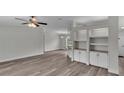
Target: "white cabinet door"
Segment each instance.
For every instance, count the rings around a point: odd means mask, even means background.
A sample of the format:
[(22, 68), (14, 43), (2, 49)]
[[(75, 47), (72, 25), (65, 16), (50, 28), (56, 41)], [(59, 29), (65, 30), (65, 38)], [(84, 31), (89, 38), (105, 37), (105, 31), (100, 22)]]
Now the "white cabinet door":
[(74, 40), (77, 41), (86, 41), (87, 39), (87, 30), (76, 30), (78, 31), (74, 31), (74, 35), (72, 36), (74, 36)]
[(108, 65), (108, 54), (106, 53), (99, 53), (98, 56), (98, 66), (105, 68), (109, 68), (107, 67)]
[(93, 29), (93, 31), (91, 31), (90, 35), (93, 36), (97, 36), (95, 37), (99, 36), (97, 37), (102, 36), (108, 36), (108, 28), (100, 28), (98, 29)]
[(86, 41), (87, 39), (87, 30), (79, 30), (78, 33), (78, 40), (81, 41)]
[(119, 56), (124, 56), (124, 32), (120, 32), (119, 37)]
[(80, 62), (85, 63), (87, 64), (88, 62), (87, 52), (86, 51), (82, 51), (81, 49), (80, 54)]
[(78, 32), (76, 31), (74, 31), (74, 36), (73, 34), (74, 41), (78, 41)]
[(93, 65), (98, 66), (98, 56), (97, 52), (90, 52), (90, 64)]
[(95, 52), (90, 52), (90, 64), (93, 65), (105, 68), (108, 68), (108, 54), (107, 53)]
[(74, 61), (79, 61), (77, 62), (81, 61), (79, 59), (79, 50), (74, 50)]

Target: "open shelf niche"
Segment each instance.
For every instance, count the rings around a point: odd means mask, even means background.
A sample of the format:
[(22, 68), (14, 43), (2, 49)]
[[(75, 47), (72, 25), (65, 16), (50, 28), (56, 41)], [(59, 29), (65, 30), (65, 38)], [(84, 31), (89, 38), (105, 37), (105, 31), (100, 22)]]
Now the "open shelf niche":
[(73, 35), (74, 35), (73, 45), (75, 46), (72, 48), (82, 50), (87, 50), (87, 41), (88, 43), (87, 36), (87, 30), (85, 29), (77, 28), (76, 27)]
[(89, 35), (90, 41), (90, 48), (89, 46), (90, 50), (91, 51), (95, 51), (99, 52), (97, 51), (102, 52), (108, 52), (108, 28), (100, 28), (96, 29), (92, 29), (90, 32), (90, 37)]

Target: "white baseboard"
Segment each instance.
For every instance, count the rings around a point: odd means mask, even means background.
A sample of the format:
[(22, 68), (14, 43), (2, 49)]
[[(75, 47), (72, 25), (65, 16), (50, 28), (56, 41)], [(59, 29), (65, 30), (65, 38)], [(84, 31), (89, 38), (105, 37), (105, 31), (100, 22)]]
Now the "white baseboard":
[(55, 51), (56, 50), (61, 50), (59, 49), (52, 49), (50, 50), (45, 50), (45, 52)]
[(38, 53), (36, 53), (28, 55), (17, 57), (9, 58), (2, 60), (0, 60), (0, 62), (4, 62), (11, 61), (24, 58), (35, 56), (45, 54), (42, 52)]
[(108, 69), (108, 72), (113, 73), (118, 75), (119, 73), (119, 71), (118, 70)]

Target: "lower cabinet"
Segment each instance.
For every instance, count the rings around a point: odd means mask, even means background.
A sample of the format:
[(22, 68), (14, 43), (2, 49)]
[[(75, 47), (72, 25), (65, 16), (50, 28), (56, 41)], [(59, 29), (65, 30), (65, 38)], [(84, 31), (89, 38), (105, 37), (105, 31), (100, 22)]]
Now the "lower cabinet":
[(98, 58), (98, 66), (105, 68), (108, 68), (108, 54), (106, 53), (99, 53)]
[(97, 52), (90, 52), (90, 64), (93, 65), (98, 66), (98, 57), (97, 54), (98, 56)]
[(72, 58), (73, 52), (72, 54), (72, 50), (68, 50), (68, 52), (67, 52), (69, 57)]
[(85, 51), (80, 51), (80, 56), (79, 54), (80, 57), (79, 58), (80, 62), (88, 64), (86, 63), (88, 63), (88, 59), (87, 52)]
[(87, 58), (87, 52), (82, 50), (74, 50), (74, 61), (77, 61), (82, 63), (86, 63), (87, 65), (88, 62), (88, 58), (87, 60), (88, 56)]
[[(92, 65), (104, 68), (108, 68), (108, 53), (105, 53), (92, 51), (90, 53), (90, 60), (89, 60), (91, 65)], [(74, 50), (74, 61), (75, 61), (87, 64), (89, 63), (88, 60), (88, 55), (86, 51), (82, 50)], [(71, 54), (70, 52), (69, 54)]]
[(80, 61), (79, 58), (80, 60), (79, 55), (80, 55), (79, 50), (74, 50), (74, 61), (76, 61), (80, 62)]
[(90, 52), (90, 64), (96, 66), (102, 67), (105, 68), (109, 68), (107, 67), (108, 65), (108, 53), (96, 52)]

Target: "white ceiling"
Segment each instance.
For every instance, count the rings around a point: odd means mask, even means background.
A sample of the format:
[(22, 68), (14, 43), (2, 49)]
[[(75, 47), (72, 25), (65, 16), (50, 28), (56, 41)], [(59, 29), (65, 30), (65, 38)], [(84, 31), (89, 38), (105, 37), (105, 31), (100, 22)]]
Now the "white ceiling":
[[(107, 16), (38, 16), (37, 19), (41, 22), (47, 22), (48, 24), (46, 27), (46, 29), (61, 30), (65, 30), (70, 23), (70, 22), (75, 21), (79, 22), (84, 23), (92, 21), (102, 20), (107, 18)], [(19, 26), (23, 27), (24, 26), (20, 24), (22, 23), (24, 23), (18, 20), (13, 19), (16, 17), (14, 16), (1, 16), (0, 19), (0, 25), (3, 26)], [(19, 18), (28, 19), (31, 17), (23, 16), (18, 16)], [(63, 20), (58, 20), (61, 18)]]

